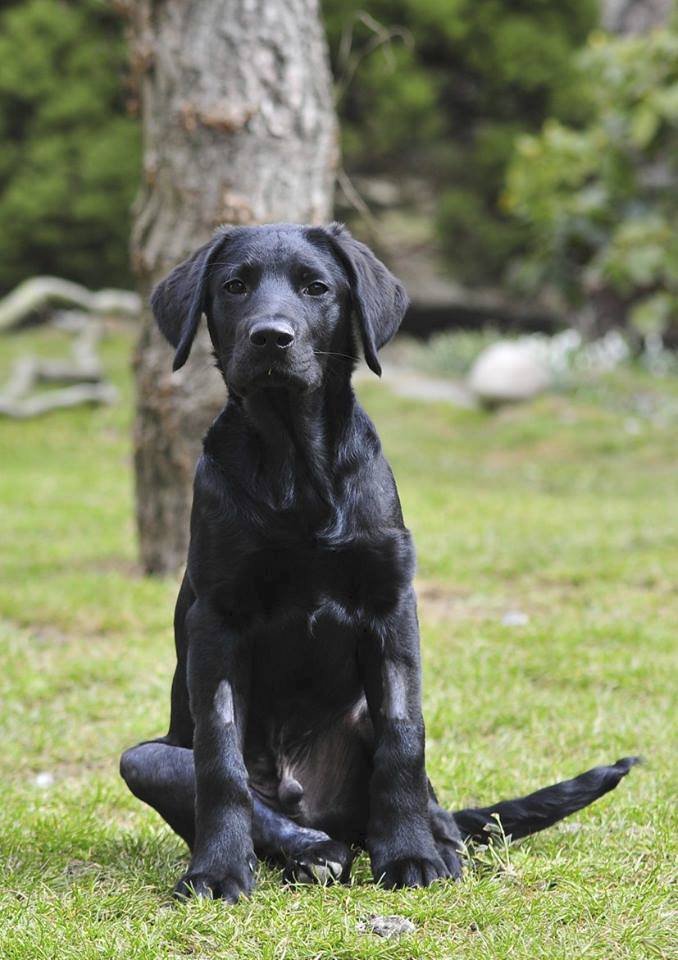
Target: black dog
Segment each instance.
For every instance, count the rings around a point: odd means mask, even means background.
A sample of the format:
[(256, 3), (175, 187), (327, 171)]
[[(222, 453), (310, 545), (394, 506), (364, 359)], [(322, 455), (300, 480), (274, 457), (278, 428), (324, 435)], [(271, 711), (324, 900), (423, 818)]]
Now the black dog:
[(337, 224), (322, 228), (287, 225), (226, 229), (174, 270), (155, 290), (151, 301), (159, 327), (176, 350), (174, 369), (186, 361), (203, 312), (206, 316), (217, 362), (230, 391), (227, 405), (208, 432), (196, 471), (188, 564), (175, 612), (177, 666), (172, 687), (169, 734), (132, 748), (123, 754), (120, 771), (134, 794), (155, 808), (192, 849), (190, 867), (175, 889), (178, 895), (220, 896), (232, 902), (252, 889), (257, 856), (284, 861), (289, 880), (347, 879), (355, 845), (368, 849), (374, 877), (389, 886), (426, 886), (436, 879), (460, 876), (459, 848), (465, 838), (483, 838), (495, 812), (514, 839), (544, 828), (614, 788), (635, 760), (628, 758), (518, 800), (452, 814), (440, 809), (425, 770), (418, 625), (413, 587), (414, 553), (391, 472), (372, 423), (355, 399), (350, 380), (356, 357), (355, 319), (367, 365), (379, 375), (378, 350), (395, 334), (408, 304), (403, 287), (368, 249)]

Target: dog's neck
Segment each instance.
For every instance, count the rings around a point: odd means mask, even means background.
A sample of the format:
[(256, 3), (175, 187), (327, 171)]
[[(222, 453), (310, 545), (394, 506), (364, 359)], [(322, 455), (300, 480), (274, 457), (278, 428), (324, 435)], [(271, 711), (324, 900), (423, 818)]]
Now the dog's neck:
[(302, 488), (310, 487), (319, 501), (331, 509), (334, 504), (337, 466), (341, 459), (345, 436), (352, 422), (356, 402), (348, 377), (326, 382), (318, 389), (308, 393), (301, 393), (281, 388), (267, 388), (239, 400), (238, 405), (257, 459), (262, 478), (276, 505), (282, 508), (294, 506), (300, 479)]

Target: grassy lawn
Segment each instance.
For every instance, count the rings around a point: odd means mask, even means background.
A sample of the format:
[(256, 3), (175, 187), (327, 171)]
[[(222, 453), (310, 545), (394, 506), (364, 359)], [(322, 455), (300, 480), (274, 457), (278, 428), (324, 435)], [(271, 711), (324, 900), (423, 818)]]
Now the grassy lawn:
[[(186, 850), (154, 814), (129, 795), (116, 771), (122, 748), (166, 729), (173, 658), (171, 619), (176, 583), (142, 578), (136, 570), (130, 461), (131, 393), (128, 334), (116, 333), (105, 344), (106, 360), (123, 398), (115, 408), (61, 412), (27, 423), (0, 421), (0, 631), (1, 669), (0, 834), (4, 874), (0, 896), (0, 957), (60, 960), (99, 958), (304, 958), (530, 958), (635, 958), (672, 956), (669, 887), (675, 854), (671, 776), (678, 561), (678, 384), (626, 370), (576, 391), (492, 415), (397, 399), (376, 382), (360, 386), (398, 478), (404, 510), (418, 547), (429, 771), (443, 801), (450, 806), (489, 803), (634, 752), (648, 758), (615, 792), (561, 826), (502, 851), (481, 853), (462, 883), (394, 893), (374, 888), (362, 857), (349, 887), (282, 890), (277, 872), (262, 867), (253, 899), (232, 908), (218, 902), (172, 906), (169, 893), (186, 860)], [(358, 928), (370, 915), (395, 913), (412, 919), (417, 932), (388, 942)], [(29, 333), (3, 340), (2, 375), (10, 357), (32, 348), (51, 349), (57, 335)], [(512, 610), (527, 615), (523, 626), (508, 626), (502, 618)]]

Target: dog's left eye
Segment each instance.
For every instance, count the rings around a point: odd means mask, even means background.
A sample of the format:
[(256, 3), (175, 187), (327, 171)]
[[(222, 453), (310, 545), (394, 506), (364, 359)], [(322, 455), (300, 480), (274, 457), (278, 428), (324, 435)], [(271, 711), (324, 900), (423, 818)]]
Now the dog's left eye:
[(304, 288), (303, 293), (308, 294), (306, 295), (317, 297), (329, 291), (327, 285), (320, 281), (315, 281)]

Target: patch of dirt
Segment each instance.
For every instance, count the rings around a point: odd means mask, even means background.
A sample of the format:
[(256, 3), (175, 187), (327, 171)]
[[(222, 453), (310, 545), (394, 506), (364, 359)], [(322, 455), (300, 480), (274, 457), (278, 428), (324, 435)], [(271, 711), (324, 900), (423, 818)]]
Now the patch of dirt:
[(517, 627), (524, 626), (534, 618), (552, 611), (555, 598), (571, 596), (576, 590), (576, 586), (566, 582), (533, 580), (529, 586), (511, 589), (511, 584), (507, 581), (505, 594), (489, 596), (451, 589), (440, 582), (417, 579), (414, 584), (420, 611), (427, 620), (437, 623), (444, 621), (502, 621), (506, 626)]
[(475, 595), (465, 591), (451, 589), (437, 582), (415, 579), (415, 588), (419, 607), (423, 615), (430, 621), (436, 622), (449, 621), (476, 621), (501, 620), (508, 611), (525, 608), (524, 603), (504, 597)]

